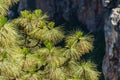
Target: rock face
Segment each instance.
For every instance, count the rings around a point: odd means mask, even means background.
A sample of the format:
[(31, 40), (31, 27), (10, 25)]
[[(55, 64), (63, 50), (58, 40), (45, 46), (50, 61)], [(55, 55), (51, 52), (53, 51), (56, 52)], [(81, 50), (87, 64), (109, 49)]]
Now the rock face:
[(17, 11), (20, 11), (26, 9), (34, 9), (39, 8), (43, 10), (44, 12), (48, 13), (48, 14), (51, 18), (52, 19), (59, 21), (62, 20), (63, 22), (63, 20), (67, 22), (80, 22), (86, 25), (88, 30), (92, 32), (93, 31), (99, 30), (97, 29), (102, 27), (99, 27), (104, 25), (102, 23), (103, 19), (103, 12), (102, 1), (100, 0), (20, 0), (19, 10)]
[(115, 8), (111, 10), (113, 11), (112, 12), (108, 19), (105, 20), (107, 20), (104, 28), (105, 35), (106, 49), (106, 53), (104, 57), (103, 64), (103, 71), (105, 79), (106, 80), (120, 80), (120, 8)]

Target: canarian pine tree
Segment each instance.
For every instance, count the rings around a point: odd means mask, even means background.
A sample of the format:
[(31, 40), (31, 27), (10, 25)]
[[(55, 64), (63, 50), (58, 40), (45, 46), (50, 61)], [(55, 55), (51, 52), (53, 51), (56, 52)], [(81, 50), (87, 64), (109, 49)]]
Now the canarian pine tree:
[[(100, 74), (96, 69), (96, 65), (90, 61), (86, 62), (81, 60), (80, 57), (85, 54), (90, 52), (93, 48), (93, 43), (94, 39), (92, 35), (88, 34), (84, 34), (84, 33), (78, 30), (74, 32), (73, 31), (70, 35), (66, 35), (65, 36), (64, 31), (62, 26), (56, 26), (54, 22), (52, 22), (48, 21), (48, 16), (45, 14), (40, 10), (36, 10), (32, 12), (26, 10), (21, 12), (19, 17), (15, 19), (10, 21), (5, 17), (10, 6), (11, 7), (15, 2), (16, 4), (17, 0), (0, 0), (0, 11), (1, 9), (0, 16), (0, 80), (98, 80), (99, 74)], [(64, 46), (60, 44), (60, 43), (64, 42)]]

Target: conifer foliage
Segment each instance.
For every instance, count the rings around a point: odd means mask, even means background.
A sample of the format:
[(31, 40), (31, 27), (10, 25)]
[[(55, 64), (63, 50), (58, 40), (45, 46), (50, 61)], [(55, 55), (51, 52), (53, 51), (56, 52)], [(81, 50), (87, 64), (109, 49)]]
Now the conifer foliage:
[[(7, 19), (5, 16), (8, 9), (9, 8), (7, 4), (1, 5), (2, 2), (0, 3), (1, 7), (0, 8), (1, 10), (2, 8), (4, 13), (0, 12), (1, 17), (0, 18), (0, 80), (98, 80), (98, 79), (100, 73), (96, 70), (96, 65), (93, 63), (89, 61), (82, 61), (80, 57), (85, 54), (90, 52), (93, 48), (93, 44), (92, 46), (94, 40), (93, 36), (89, 34), (85, 34), (79, 30), (71, 33), (72, 34), (66, 35), (65, 36), (64, 31), (62, 26), (56, 26), (54, 22), (52, 22), (48, 21), (48, 16), (41, 11), (42, 10), (34, 10), (33, 12), (25, 10), (26, 11), (21, 11), (20, 15), (21, 16), (13, 20), (9, 21)], [(11, 1), (9, 4), (12, 5), (13, 3), (12, 1), (17, 2), (15, 1), (17, 0), (6, 0), (7, 2)], [(65, 42), (64, 46), (59, 43)], [(4, 0), (0, 0), (0, 1), (4, 2)]]

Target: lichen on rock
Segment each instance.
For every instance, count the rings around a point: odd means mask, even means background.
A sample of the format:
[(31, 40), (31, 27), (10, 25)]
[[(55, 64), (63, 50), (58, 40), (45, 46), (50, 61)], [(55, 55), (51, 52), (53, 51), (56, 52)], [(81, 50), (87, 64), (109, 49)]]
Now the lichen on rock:
[(117, 8), (112, 9), (112, 10), (111, 14), (107, 20), (105, 25), (104, 28), (105, 35), (106, 49), (106, 53), (104, 57), (103, 63), (103, 67), (101, 68), (103, 68), (103, 72), (104, 74), (105, 80), (120, 80), (120, 8), (117, 7)]

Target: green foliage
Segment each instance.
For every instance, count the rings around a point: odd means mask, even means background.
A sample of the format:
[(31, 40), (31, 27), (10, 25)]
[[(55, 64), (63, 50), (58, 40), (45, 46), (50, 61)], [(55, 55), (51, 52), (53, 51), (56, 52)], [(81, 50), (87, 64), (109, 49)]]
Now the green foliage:
[[(47, 21), (47, 17), (48, 18), (46, 14), (43, 14), (41, 10), (36, 10), (32, 12), (26, 10), (21, 12), (20, 17), (15, 19), (11, 21), (7, 21), (7, 18), (3, 17), (0, 18), (0, 80), (98, 80), (99, 75), (100, 73), (96, 70), (96, 66), (94, 63), (82, 61), (80, 58), (83, 55), (90, 52), (93, 48), (93, 44), (94, 38), (89, 34), (84, 34), (83, 32), (79, 31), (74, 32), (74, 33), (67, 36), (65, 35), (63, 30), (61, 26), (56, 26), (54, 22), (51, 22)], [(61, 46), (59, 43), (66, 41), (65, 46)], [(13, 2), (8, 3), (9, 5), (13, 4), (14, 0), (13, 1)], [(9, 9), (5, 8), (5, 11)]]
[(5, 16), (7, 13), (9, 9), (13, 4), (18, 2), (18, 0), (0, 0), (0, 17), (3, 16)]
[(4, 24), (1, 28), (0, 31), (0, 47), (4, 48), (16, 46), (17, 44), (17, 40), (19, 36), (15, 30), (14, 26), (16, 25), (13, 24), (8, 22), (6, 23), (2, 22), (4, 23), (2, 23), (1, 24), (5, 23)]
[(14, 22), (18, 23), (21, 27), (25, 27), (23, 28), (24, 30), (24, 32), (32, 37), (44, 42), (44, 41), (48, 40), (47, 41), (53, 42), (51, 43), (55, 44), (61, 41), (64, 37), (64, 33), (61, 28), (61, 26), (57, 27), (55, 27), (55, 23), (53, 22), (48, 22), (46, 21), (47, 17), (46, 15), (41, 12), (41, 10), (35, 10), (34, 12), (30, 12), (25, 10), (26, 11), (22, 11), (21, 13), (21, 17), (14, 20)]
[(27, 55), (29, 52), (29, 48), (23, 48), (22, 50), (23, 54)]
[(0, 28), (2, 28), (3, 27), (6, 22), (7, 24), (7, 18), (5, 17), (1, 17), (0, 20)]
[(93, 49), (93, 46), (90, 44), (93, 44), (94, 39), (93, 36), (89, 35), (84, 35), (83, 32), (77, 31), (73, 34), (72, 34), (66, 38), (66, 41), (67, 45), (66, 45), (68, 48), (69, 49), (65, 52), (71, 54), (71, 56), (73, 56), (75, 58), (79, 58), (79, 56), (81, 56), (86, 53), (90, 53), (88, 52)]
[(75, 68), (75, 71), (76, 69), (74, 77), (78, 80), (78, 79), (85, 80), (98, 80), (98, 77), (100, 73), (96, 71), (98, 70), (94, 69), (96, 68), (96, 65), (94, 63), (88, 62), (82, 62), (81, 65), (79, 64), (74, 65), (78, 67)]

